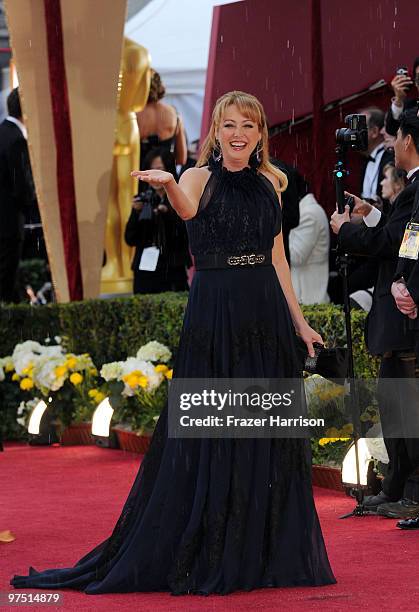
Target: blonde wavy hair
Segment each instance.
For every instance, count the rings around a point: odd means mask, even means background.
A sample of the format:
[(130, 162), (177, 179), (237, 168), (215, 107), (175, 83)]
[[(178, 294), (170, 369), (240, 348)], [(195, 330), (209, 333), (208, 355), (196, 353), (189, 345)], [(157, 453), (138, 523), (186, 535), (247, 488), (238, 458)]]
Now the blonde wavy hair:
[(257, 98), (250, 94), (239, 91), (232, 91), (225, 94), (218, 99), (213, 110), (211, 124), (208, 134), (203, 143), (199, 158), (197, 162), (198, 167), (207, 165), (210, 158), (217, 146), (216, 131), (220, 125), (227, 108), (233, 105), (237, 107), (241, 114), (257, 124), (261, 133), (261, 147), (259, 148), (260, 162), (258, 172), (263, 171), (270, 172), (278, 178), (279, 182), (279, 190), (284, 191), (288, 184), (287, 176), (280, 170), (270, 162), (269, 151), (269, 141), (266, 116), (263, 107)]

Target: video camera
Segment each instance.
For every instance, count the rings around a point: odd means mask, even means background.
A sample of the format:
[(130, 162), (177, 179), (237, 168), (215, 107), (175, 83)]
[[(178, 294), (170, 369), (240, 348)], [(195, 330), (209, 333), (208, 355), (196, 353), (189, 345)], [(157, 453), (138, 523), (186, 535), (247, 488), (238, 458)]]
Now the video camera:
[(364, 151), (368, 149), (368, 129), (365, 115), (355, 114), (345, 116), (345, 124), (349, 127), (336, 129), (336, 144), (344, 149), (350, 149), (356, 151)]
[(134, 201), (142, 203), (143, 205), (142, 209), (139, 215), (139, 220), (143, 221), (152, 219), (156, 210), (157, 213), (157, 207), (161, 202), (161, 198), (153, 188), (149, 187), (147, 189), (141, 192), (136, 196), (134, 197)]

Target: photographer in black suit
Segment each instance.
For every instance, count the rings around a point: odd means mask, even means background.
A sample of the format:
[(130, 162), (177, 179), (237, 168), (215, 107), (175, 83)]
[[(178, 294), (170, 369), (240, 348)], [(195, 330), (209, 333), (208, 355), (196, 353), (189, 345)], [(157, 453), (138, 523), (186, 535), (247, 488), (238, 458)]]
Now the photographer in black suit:
[[(405, 69), (405, 74), (396, 74), (391, 83), (394, 93), (394, 97), (392, 98), (391, 105), (386, 118), (386, 131), (393, 136), (397, 136), (397, 131), (400, 126), (400, 120), (402, 111), (417, 108), (417, 98), (419, 98), (419, 57), (416, 57), (413, 64), (412, 77), (407, 74)], [(415, 97), (407, 97), (410, 91), (416, 88)]]
[(22, 249), (24, 234), (25, 209), (33, 205), (36, 199), (28, 151), (26, 130), (23, 121), (18, 89), (16, 88), (9, 95), (7, 101), (8, 115), (0, 126), (0, 302), (11, 302), (16, 300), (15, 288), (17, 271)]
[[(186, 269), (190, 267), (192, 263), (189, 251), (188, 237), (185, 224), (175, 212), (162, 188), (150, 188), (140, 192), (134, 200), (132, 211), (127, 223), (125, 231), (125, 240), (128, 245), (136, 247), (132, 265), (134, 273), (133, 293), (159, 293), (165, 291), (189, 291)], [(175, 160), (172, 154), (163, 148), (151, 149), (145, 157), (143, 164), (144, 169), (164, 170), (172, 173), (177, 181)]]
[[(379, 262), (378, 276), (374, 291), (372, 308), (368, 316), (366, 328), (366, 344), (371, 354), (381, 356), (379, 379), (394, 378), (413, 378), (415, 374), (415, 366), (414, 341), (407, 325), (406, 316), (398, 310), (391, 294), (391, 288), (398, 262), (398, 254), (405, 227), (411, 216), (416, 190), (415, 185), (409, 185), (397, 196), (387, 216), (371, 205), (355, 197), (355, 213), (363, 214), (364, 220), (359, 226), (350, 222), (349, 208), (342, 214), (334, 213), (331, 222), (332, 229), (338, 236), (338, 243), (342, 251), (365, 255), (373, 258)], [(400, 400), (396, 392), (392, 396), (388, 391), (388, 385), (383, 384), (378, 390), (379, 406), (385, 442), (390, 462), (380, 495), (365, 498), (364, 505), (371, 509), (377, 509), (377, 513), (396, 518), (408, 517), (415, 514), (419, 507), (415, 502), (403, 499), (404, 488), (408, 478), (419, 464), (419, 440), (409, 440), (386, 437), (386, 432), (394, 423), (398, 413)], [(396, 158), (398, 167), (408, 170), (402, 161)]]
[[(359, 114), (366, 115), (368, 134), (368, 149), (360, 154), (365, 158), (361, 175), (360, 186), (361, 197), (367, 201), (378, 202), (387, 213), (389, 205), (387, 200), (381, 201), (382, 195), (382, 182), (384, 175), (384, 169), (386, 165), (394, 160), (394, 154), (392, 150), (388, 150), (385, 145), (383, 131), (385, 116), (381, 109), (374, 107), (370, 107), (361, 110)], [(349, 288), (351, 293), (361, 290), (367, 290), (375, 286), (378, 272), (378, 261), (374, 259), (365, 259), (365, 257), (352, 257), (349, 273)]]

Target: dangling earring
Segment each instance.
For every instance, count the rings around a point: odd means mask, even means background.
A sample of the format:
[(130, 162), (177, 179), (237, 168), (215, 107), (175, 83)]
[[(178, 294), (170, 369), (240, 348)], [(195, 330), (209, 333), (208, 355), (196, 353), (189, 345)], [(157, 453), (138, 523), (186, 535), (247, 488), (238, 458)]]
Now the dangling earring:
[[(222, 158), (222, 151), (220, 146), (219, 141), (216, 140), (216, 148), (213, 149), (213, 151), (212, 155), (215, 162), (220, 162)], [(218, 149), (218, 153), (216, 155), (216, 153)]]
[(259, 141), (256, 153), (256, 160), (260, 165), (261, 159), (260, 153), (261, 154), (263, 150), (263, 146), (262, 141)]

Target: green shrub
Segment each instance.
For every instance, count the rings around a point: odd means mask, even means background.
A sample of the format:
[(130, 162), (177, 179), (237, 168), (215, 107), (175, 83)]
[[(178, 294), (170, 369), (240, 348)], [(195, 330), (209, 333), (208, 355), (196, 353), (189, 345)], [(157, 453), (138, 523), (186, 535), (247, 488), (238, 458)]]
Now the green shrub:
[(0, 358), (11, 354), (14, 348), (17, 344), (26, 340), (34, 340), (42, 343), (48, 336), (52, 338), (56, 335), (61, 335), (61, 325), (59, 317), (59, 313), (63, 306), (55, 304), (40, 306), (32, 306), (23, 304), (4, 306), (0, 307)]

